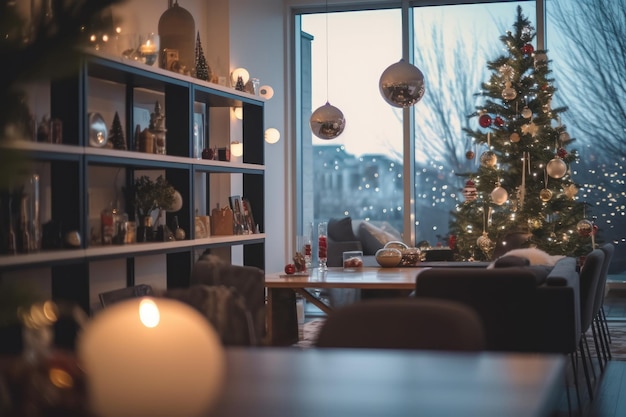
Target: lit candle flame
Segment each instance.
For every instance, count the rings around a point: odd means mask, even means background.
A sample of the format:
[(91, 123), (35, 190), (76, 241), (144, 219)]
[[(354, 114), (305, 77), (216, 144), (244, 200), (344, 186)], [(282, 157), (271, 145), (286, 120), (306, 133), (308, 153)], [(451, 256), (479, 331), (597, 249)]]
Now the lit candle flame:
[(143, 325), (149, 328), (154, 328), (159, 324), (160, 320), (160, 315), (159, 310), (156, 304), (153, 300), (149, 299), (145, 299), (140, 302), (139, 309), (139, 313), (140, 319)]

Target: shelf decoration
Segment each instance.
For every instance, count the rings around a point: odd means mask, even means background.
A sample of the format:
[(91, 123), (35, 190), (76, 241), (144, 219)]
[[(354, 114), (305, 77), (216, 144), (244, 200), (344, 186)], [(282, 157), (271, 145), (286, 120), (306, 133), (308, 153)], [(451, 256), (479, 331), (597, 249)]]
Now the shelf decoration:
[(199, 32), (197, 34), (195, 52), (195, 75), (198, 79), (211, 82), (213, 77), (212, 71), (206, 60), (202, 47)]
[(118, 112), (116, 110), (114, 117), (111, 128), (109, 134), (108, 142), (112, 145), (113, 149), (122, 150), (126, 150), (127, 148), (126, 141), (124, 135), (122, 126), (120, 121)]
[(159, 176), (154, 182), (149, 176), (141, 176), (135, 180), (134, 186), (129, 189), (127, 194), (134, 203), (136, 213), (139, 219), (137, 227), (136, 238), (137, 242), (153, 241), (155, 239), (154, 230), (154, 224), (152, 214), (155, 210), (168, 210), (175, 202), (175, 194), (176, 190), (171, 186), (163, 176)]
[(156, 100), (154, 111), (151, 115), (150, 121), (149, 130), (154, 136), (154, 153), (159, 154), (166, 155), (166, 140), (165, 117), (160, 102)]

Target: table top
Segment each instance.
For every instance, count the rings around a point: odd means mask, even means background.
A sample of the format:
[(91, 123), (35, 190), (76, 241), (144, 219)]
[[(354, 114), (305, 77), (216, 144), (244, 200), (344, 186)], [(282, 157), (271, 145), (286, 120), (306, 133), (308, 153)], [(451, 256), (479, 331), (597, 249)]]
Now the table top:
[(325, 271), (321, 271), (317, 268), (311, 270), (309, 275), (297, 275), (269, 274), (265, 276), (265, 287), (272, 288), (350, 288), (373, 289), (406, 289), (411, 290), (415, 288), (416, 276), (426, 268), (388, 268), (366, 267), (353, 271), (345, 271), (340, 267), (332, 267)]
[(255, 348), (228, 348), (226, 352), (228, 370), (224, 390), (211, 417), (294, 417), (377, 417), (436, 416), (525, 417), (548, 416), (558, 405), (564, 391), (565, 360), (563, 355), (511, 354), (489, 352), (469, 353), (356, 349), (308, 349), (259, 347)]

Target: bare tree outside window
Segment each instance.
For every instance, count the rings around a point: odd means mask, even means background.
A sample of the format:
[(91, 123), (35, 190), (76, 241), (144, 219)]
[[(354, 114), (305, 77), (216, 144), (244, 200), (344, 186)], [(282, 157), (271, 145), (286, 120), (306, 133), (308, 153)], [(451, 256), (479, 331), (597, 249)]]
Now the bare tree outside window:
[[(617, 244), (616, 251), (625, 253), (626, 223), (626, 191), (624, 186), (626, 177), (626, 77), (626, 2), (609, 0), (552, 0), (547, 3), (547, 42), (548, 56), (552, 60), (555, 76), (559, 81), (557, 85), (559, 101), (566, 103), (569, 108), (563, 119), (575, 140), (580, 153), (580, 162), (577, 167), (577, 176), (582, 179), (581, 198), (593, 205), (593, 211), (589, 216), (593, 216), (599, 227), (600, 241), (609, 241)], [(626, 266), (623, 256), (615, 256), (612, 265), (612, 272), (622, 271)]]

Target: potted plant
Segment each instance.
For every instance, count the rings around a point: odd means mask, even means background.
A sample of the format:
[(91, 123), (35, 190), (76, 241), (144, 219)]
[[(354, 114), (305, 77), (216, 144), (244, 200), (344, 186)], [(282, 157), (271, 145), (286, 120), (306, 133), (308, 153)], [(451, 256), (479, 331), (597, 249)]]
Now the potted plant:
[(131, 201), (133, 201), (137, 216), (138, 221), (137, 234), (137, 241), (149, 241), (154, 239), (153, 232), (154, 227), (152, 214), (155, 210), (159, 210), (159, 218), (162, 210), (167, 210), (174, 202), (175, 190), (161, 174), (154, 182), (149, 176), (142, 176), (136, 179), (130, 193)]

